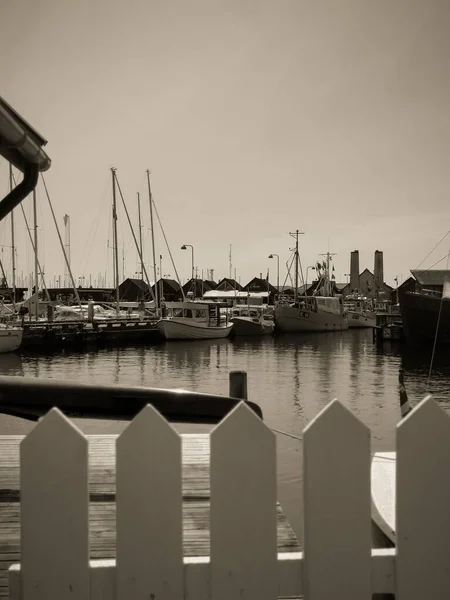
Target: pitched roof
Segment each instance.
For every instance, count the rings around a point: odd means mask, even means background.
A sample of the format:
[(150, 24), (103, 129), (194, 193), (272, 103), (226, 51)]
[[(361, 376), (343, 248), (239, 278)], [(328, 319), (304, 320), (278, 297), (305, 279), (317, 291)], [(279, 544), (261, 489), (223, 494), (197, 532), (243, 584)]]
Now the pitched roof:
[(450, 270), (433, 270), (429, 269), (427, 270), (411, 270), (410, 272), (421, 285), (435, 285), (439, 286), (444, 284), (444, 279), (450, 280)]
[[(167, 286), (171, 288), (175, 291), (180, 291), (181, 288), (177, 280), (172, 279), (162, 278), (162, 279), (158, 280), (163, 282), (163, 287)], [(152, 287), (154, 288), (154, 284)]]
[(276, 287), (275, 287), (269, 283), (269, 286), (267, 283), (267, 279), (263, 278), (254, 277), (252, 280), (243, 287), (244, 290), (248, 290), (250, 288), (260, 288), (261, 290), (266, 292), (268, 286), (270, 290), (269, 291), (273, 293), (277, 293), (277, 291)]
[(127, 278), (121, 283), (119, 287), (132, 284), (138, 287), (141, 291), (145, 292), (149, 292), (149, 287), (147, 283), (143, 280), (141, 279)]
[(216, 287), (216, 289), (221, 287), (224, 285), (228, 284), (232, 289), (241, 290), (242, 290), (242, 286), (237, 282), (233, 279), (227, 278), (222, 278), (224, 279), (220, 280)]

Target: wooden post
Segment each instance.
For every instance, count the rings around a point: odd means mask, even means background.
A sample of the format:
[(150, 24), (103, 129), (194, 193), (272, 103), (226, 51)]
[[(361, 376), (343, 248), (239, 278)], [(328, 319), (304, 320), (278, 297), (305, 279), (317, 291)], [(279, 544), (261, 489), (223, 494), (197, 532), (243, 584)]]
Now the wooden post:
[(238, 398), (244, 400), (248, 400), (247, 387), (247, 371), (231, 371), (229, 374), (229, 396), (232, 398)]

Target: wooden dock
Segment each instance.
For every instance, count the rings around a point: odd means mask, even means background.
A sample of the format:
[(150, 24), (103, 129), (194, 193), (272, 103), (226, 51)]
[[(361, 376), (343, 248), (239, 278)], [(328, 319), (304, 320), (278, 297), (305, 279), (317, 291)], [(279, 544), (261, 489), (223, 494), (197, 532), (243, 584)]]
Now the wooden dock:
[(95, 321), (92, 323), (80, 321), (54, 322), (23, 322), (24, 334), (21, 349), (30, 349), (49, 350), (63, 348), (70, 348), (101, 347), (107, 345), (151, 344), (163, 341), (163, 337), (157, 328), (154, 320), (139, 321), (135, 319)]
[[(190, 557), (210, 555), (210, 476), (209, 471), (210, 451), (209, 434), (182, 434), (183, 518), (183, 535), (184, 555)], [(115, 447), (116, 435), (88, 435), (89, 447), (90, 535), (90, 555), (92, 559), (115, 558), (115, 537), (116, 533), (115, 510)], [(19, 445), (24, 436), (0, 436), (0, 597), (8, 597), (8, 587), (7, 572), (11, 564), (20, 562), (20, 496)], [(277, 510), (278, 552), (300, 552), (299, 542), (279, 504)]]

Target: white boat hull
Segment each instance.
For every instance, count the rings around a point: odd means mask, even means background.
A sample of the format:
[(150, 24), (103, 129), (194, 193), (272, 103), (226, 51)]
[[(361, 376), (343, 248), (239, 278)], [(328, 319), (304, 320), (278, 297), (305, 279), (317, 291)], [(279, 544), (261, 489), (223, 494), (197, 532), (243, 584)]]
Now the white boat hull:
[(234, 324), (233, 331), (233, 335), (241, 336), (260, 335), (269, 335), (273, 333), (274, 329), (274, 324), (269, 322), (270, 323), (265, 323), (260, 320), (254, 320), (248, 317), (233, 317), (230, 321)]
[(375, 314), (371, 313), (361, 313), (350, 311), (348, 311), (348, 324), (349, 328), (372, 328), (376, 326), (376, 318)]
[(10, 327), (6, 328), (0, 328), (0, 353), (4, 353), (13, 352), (19, 348), (22, 342), (23, 336), (23, 329), (19, 327)]
[(233, 327), (232, 323), (227, 325), (215, 326), (208, 326), (202, 323), (189, 323), (178, 321), (172, 318), (164, 318), (157, 322), (158, 329), (165, 338), (169, 340), (208, 339), (219, 339), (227, 337), (230, 333)]
[(278, 306), (275, 310), (275, 319), (276, 327), (281, 331), (287, 333), (303, 332), (336, 331), (348, 330), (348, 321), (346, 315), (318, 311), (318, 312), (287, 306)]

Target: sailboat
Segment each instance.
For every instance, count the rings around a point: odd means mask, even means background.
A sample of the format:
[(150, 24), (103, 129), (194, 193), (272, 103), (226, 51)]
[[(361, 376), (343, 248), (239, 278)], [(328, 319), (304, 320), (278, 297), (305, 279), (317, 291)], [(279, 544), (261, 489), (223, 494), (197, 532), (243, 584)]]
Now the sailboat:
[(342, 296), (334, 296), (330, 278), (330, 263), (332, 255), (327, 251), (326, 259), (320, 271), (320, 278), (313, 296), (298, 296), (298, 267), (299, 263), (298, 240), (299, 233), (298, 229), (292, 236), (297, 240), (294, 251), (295, 273), (294, 302), (287, 304), (281, 301), (275, 308), (275, 325), (279, 331), (288, 333), (301, 332), (340, 331), (348, 329), (347, 315), (344, 309)]

